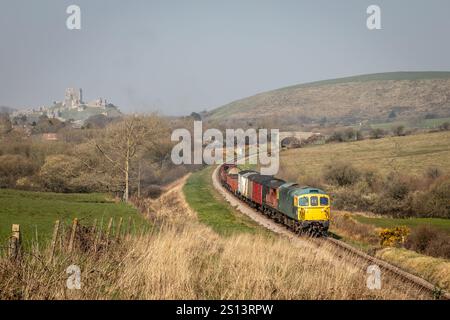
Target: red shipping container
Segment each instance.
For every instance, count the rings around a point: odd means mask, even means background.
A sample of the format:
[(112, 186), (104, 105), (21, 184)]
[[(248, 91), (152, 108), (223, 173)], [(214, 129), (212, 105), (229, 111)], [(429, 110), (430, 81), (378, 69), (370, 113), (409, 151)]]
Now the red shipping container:
[(265, 196), (265, 204), (273, 208), (278, 209), (278, 196), (277, 191), (279, 187), (280, 186), (285, 183), (285, 181), (278, 179), (272, 179), (274, 180), (267, 181), (265, 184), (264, 188), (266, 189)]
[(251, 191), (251, 200), (256, 203), (260, 205), (264, 204), (263, 203), (263, 186), (266, 181), (270, 181), (274, 178), (272, 176), (262, 175), (257, 174), (259, 175), (254, 175), (250, 177), (249, 178), (249, 183), (251, 182), (252, 186)]
[(238, 188), (238, 176), (236, 175), (227, 175), (227, 184), (230, 188), (230, 189), (233, 193), (237, 193), (236, 192)]

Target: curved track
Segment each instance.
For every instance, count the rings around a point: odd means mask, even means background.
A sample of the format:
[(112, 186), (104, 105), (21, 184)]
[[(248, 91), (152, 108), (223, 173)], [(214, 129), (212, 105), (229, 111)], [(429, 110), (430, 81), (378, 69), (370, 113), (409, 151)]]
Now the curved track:
[(218, 177), (219, 165), (213, 172), (212, 178), (214, 187), (218, 190), (231, 205), (261, 225), (270, 230), (288, 237), (290, 240), (294, 240), (305, 245), (320, 247), (325, 243), (329, 244), (337, 249), (334, 253), (339, 256), (339, 252), (350, 254), (358, 258), (361, 263), (361, 267), (371, 265), (377, 265), (380, 269), (397, 277), (402, 281), (410, 284), (420, 290), (429, 294), (431, 298), (450, 300), (450, 294), (446, 293), (427, 281), (384, 261), (369, 255), (339, 240), (331, 238), (312, 238), (300, 237), (283, 225), (279, 224), (265, 216), (261, 213), (238, 199), (221, 185)]

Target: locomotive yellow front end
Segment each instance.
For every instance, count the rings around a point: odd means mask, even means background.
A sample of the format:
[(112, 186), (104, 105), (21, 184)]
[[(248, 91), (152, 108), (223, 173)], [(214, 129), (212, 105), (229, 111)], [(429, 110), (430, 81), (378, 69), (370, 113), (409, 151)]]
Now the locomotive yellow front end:
[(330, 197), (326, 194), (322, 192), (314, 192), (315, 190), (310, 190), (314, 193), (307, 193), (297, 196), (298, 206), (298, 219), (301, 223), (304, 228), (309, 230), (315, 234), (326, 234), (328, 230), (329, 226), (330, 216), (331, 212), (330, 205)]

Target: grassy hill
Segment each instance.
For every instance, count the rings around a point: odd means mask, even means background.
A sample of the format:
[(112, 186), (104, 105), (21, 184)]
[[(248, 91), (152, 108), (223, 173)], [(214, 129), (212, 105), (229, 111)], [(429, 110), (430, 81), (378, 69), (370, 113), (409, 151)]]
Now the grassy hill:
[(364, 75), (320, 81), (292, 86), (258, 94), (254, 96), (236, 101), (214, 110), (206, 114), (206, 119), (217, 122), (238, 120), (277, 119), (289, 123), (304, 123), (325, 122), (352, 124), (367, 120), (380, 122), (395, 119), (409, 119), (420, 116), (431, 115), (438, 117), (450, 117), (450, 72), (395, 72)]
[(437, 167), (446, 173), (450, 173), (450, 132), (438, 132), (401, 137), (391, 137), (375, 140), (366, 140), (354, 142), (331, 144), (291, 150), (281, 153), (280, 160), (281, 175), (286, 178), (295, 179), (301, 176), (309, 176), (320, 175), (326, 166), (335, 161), (341, 161), (350, 163), (357, 168), (364, 169), (372, 169), (384, 174), (393, 171), (398, 171), (408, 174), (423, 175), (426, 170), (431, 167)]

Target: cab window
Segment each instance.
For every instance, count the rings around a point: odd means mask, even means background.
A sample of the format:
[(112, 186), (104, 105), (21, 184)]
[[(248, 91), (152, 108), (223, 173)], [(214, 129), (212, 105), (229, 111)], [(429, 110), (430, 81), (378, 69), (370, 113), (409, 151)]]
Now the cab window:
[(299, 206), (308, 206), (309, 204), (308, 198), (306, 197), (301, 197), (299, 200)]
[(321, 197), (320, 200), (320, 205), (323, 206), (327, 206), (329, 205), (329, 201), (328, 198), (324, 197)]
[(318, 198), (317, 196), (313, 196), (309, 198), (311, 199), (310, 200), (311, 206), (318, 206)]

